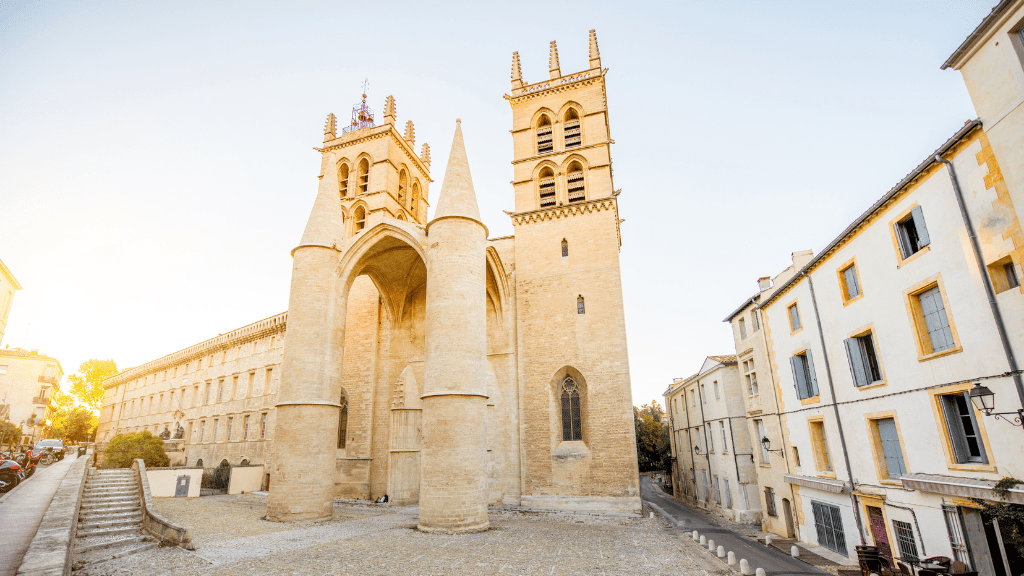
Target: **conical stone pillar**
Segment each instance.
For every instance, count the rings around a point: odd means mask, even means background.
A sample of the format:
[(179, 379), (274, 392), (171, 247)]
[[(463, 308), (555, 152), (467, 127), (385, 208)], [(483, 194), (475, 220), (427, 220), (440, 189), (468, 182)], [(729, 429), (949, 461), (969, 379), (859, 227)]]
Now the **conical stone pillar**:
[(271, 482), (267, 510), (268, 520), (287, 521), (330, 518), (333, 512), (334, 485), (336, 474), (336, 444), (341, 383), (340, 379), (344, 340), (345, 296), (338, 293), (337, 278), (333, 272), (338, 260), (338, 248), (343, 238), (341, 209), (337, 200), (338, 185), (333, 154), (328, 160), (315, 203), (299, 246), (293, 250), (293, 271), (289, 302), (287, 327), (276, 415), (270, 472)]
[(427, 227), (429, 249), (427, 253), (425, 382), (422, 400), (422, 427), (419, 529), (432, 532), (460, 532), (484, 530), (489, 526), (487, 513), (486, 386), (487, 365), (486, 354), (485, 247), (487, 228), (481, 223), (460, 126), (458, 122), (435, 215)]

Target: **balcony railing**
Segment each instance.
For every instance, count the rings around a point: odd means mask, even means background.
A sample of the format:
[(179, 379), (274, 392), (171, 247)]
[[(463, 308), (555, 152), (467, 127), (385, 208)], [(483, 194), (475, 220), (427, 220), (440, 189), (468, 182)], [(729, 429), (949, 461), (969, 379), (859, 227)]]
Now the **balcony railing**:
[(47, 383), (55, 385), (59, 382), (57, 380), (54, 376), (45, 374), (38, 377), (38, 382), (43, 383)]

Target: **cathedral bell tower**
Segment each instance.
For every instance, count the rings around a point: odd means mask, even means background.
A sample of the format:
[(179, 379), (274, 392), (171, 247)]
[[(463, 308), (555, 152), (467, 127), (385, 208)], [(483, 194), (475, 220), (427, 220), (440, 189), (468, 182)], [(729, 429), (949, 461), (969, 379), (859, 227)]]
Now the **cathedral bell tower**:
[(514, 212), (510, 213), (515, 229), (516, 292), (523, 401), (523, 453), (530, 455), (525, 463), (522, 505), (528, 508), (550, 509), (583, 508), (635, 513), (641, 511), (619, 259), (620, 221), (611, 163), (609, 126), (605, 85), (607, 70), (602, 68), (595, 31), (589, 34), (589, 68), (568, 75), (561, 72), (556, 42), (550, 42), (549, 78), (531, 84), (523, 79), (518, 53), (513, 53), (511, 94), (506, 96), (512, 110)]

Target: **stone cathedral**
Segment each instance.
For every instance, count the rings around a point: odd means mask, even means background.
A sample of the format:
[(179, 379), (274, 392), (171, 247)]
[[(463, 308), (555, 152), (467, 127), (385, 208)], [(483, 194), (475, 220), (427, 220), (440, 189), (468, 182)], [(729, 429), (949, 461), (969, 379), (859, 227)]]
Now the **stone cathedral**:
[(522, 79), (518, 53), (513, 54), (511, 94), (505, 96), (512, 108), (514, 236), (491, 238), (481, 218), (460, 123), (456, 120), (450, 155), (431, 219), (429, 146), (415, 152), (413, 122), (397, 129), (394, 98), (388, 97), (380, 124), (363, 100), (341, 131), (332, 113), (325, 127), (319, 189), (300, 243), (292, 250), (293, 269), (270, 473), (269, 519), (285, 521), (331, 517), (333, 497), (374, 498), (386, 493), (394, 502), (420, 504), (420, 530), (452, 532), (486, 529), (488, 505), (511, 505), (529, 509), (640, 513), (640, 501), (619, 260), (620, 224), (612, 171), (605, 80), (594, 31), (590, 32), (588, 69), (563, 76), (554, 41), (550, 46), (550, 78), (531, 84)]

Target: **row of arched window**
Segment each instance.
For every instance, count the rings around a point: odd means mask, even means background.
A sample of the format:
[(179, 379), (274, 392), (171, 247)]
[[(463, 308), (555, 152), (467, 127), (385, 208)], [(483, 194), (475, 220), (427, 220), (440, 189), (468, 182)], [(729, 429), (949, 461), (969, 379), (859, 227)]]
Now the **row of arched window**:
[[(568, 203), (578, 203), (586, 200), (586, 191), (584, 169), (582, 163), (574, 159), (566, 168), (566, 199)], [(537, 181), (538, 185), (539, 204), (541, 208), (556, 206), (557, 201), (555, 172), (551, 166), (545, 166), (539, 172)]]
[[(562, 120), (563, 124), (562, 130), (563, 148), (567, 150), (580, 147), (582, 143), (582, 136), (581, 121), (579, 113), (575, 108), (569, 108), (565, 113)], [(551, 116), (547, 114), (541, 114), (537, 121), (536, 132), (537, 155), (543, 155), (554, 151), (554, 134)]]
[[(342, 161), (338, 168), (339, 192), (341, 198), (347, 198), (353, 190), (355, 196), (368, 192), (370, 163), (367, 158), (362, 158), (357, 164), (354, 172), (350, 169), (348, 161)], [(417, 214), (418, 203), (420, 196), (419, 182), (411, 179), (406, 169), (402, 167), (399, 172), (397, 199), (400, 205), (414, 215)], [(361, 218), (355, 213), (357, 223), (355, 231), (363, 229), (365, 222), (365, 210), (363, 210)], [(363, 226), (358, 225), (359, 220), (363, 222)]]

